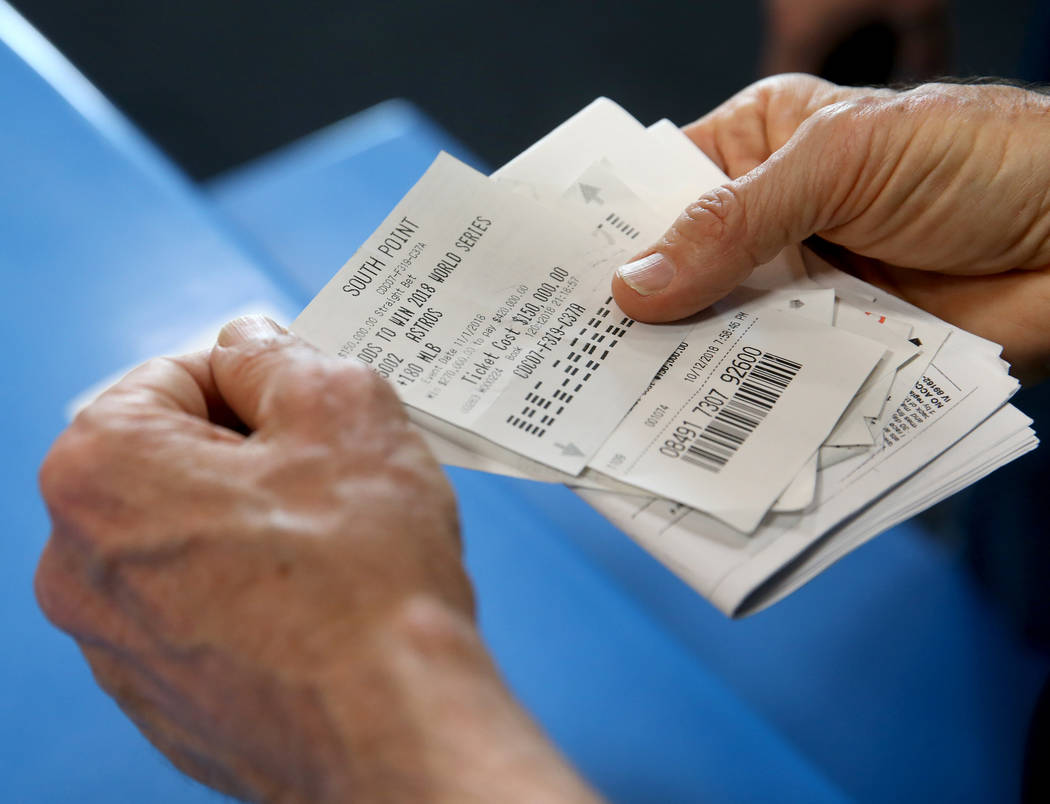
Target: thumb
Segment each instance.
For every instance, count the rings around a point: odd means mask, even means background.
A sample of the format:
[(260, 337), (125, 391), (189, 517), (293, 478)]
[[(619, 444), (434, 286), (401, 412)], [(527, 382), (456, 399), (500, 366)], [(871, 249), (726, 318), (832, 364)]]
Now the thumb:
[(830, 160), (822, 141), (801, 131), (790, 142), (744, 176), (713, 189), (688, 206), (661, 239), (646, 252), (618, 269), (611, 285), (617, 304), (631, 317), (642, 321), (661, 322), (683, 318), (703, 309), (727, 295), (757, 267), (773, 259), (784, 247), (797, 243), (831, 224), (823, 210), (834, 210), (846, 178), (842, 161), (849, 156), (843, 148)]
[(273, 408), (273, 397), (283, 388), (296, 386), (290, 374), (308, 369), (321, 356), (318, 352), (267, 317), (253, 315), (235, 319), (226, 324), (220, 332), (210, 360), (215, 384), (223, 399), (236, 416), (252, 430), (258, 429), (270, 416)]
[(231, 410), (252, 430), (319, 434), (328, 444), (338, 431), (360, 441), (364, 433), (376, 433), (384, 422), (400, 426), (405, 420), (404, 411), (392, 386), (366, 365), (358, 361), (327, 356), (297, 336), (288, 332), (267, 318), (252, 316), (231, 321), (222, 329), (211, 355), (211, 366), (216, 387)]

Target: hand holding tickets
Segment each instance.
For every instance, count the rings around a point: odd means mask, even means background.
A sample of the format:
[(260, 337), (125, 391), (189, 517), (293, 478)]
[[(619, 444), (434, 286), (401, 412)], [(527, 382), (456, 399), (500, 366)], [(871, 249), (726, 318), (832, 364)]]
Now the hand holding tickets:
[(865, 540), (1036, 446), (1028, 420), (1006, 403), (1016, 388), (996, 345), (945, 323), (892, 295), (831, 267), (806, 250), (789, 245), (739, 285), (736, 279), (713, 295), (714, 304), (686, 321), (656, 325), (635, 322), (618, 307), (609, 288), (614, 270), (659, 236), (689, 202), (728, 179), (679, 129), (664, 120), (647, 129), (610, 101), (600, 98), (489, 178), (443, 154), (292, 325), (295, 331), (328, 353), (362, 361), (391, 382), (438, 457), (447, 463), (568, 484), (729, 615), (749, 613), (781, 597)]
[[(590, 801), (594, 798), (513, 700), (478, 634), (472, 589), (463, 567), (454, 499), (436, 461), (566, 484), (731, 617), (772, 604), (866, 540), (1037, 446), (1029, 420), (1007, 402), (1017, 388), (1000, 349), (1030, 370), (1049, 365), (1050, 165), (1045, 129), (1050, 102), (1009, 88), (932, 86), (902, 93), (842, 89), (808, 77), (787, 76), (759, 83), (683, 132), (665, 120), (646, 128), (609, 100), (598, 99), (489, 178), (443, 154), (292, 325), (330, 358), (263, 318), (238, 319), (224, 327), (213, 350), (148, 362), (90, 404), (52, 448), (41, 472), (41, 489), (55, 525), (35, 580), (43, 611), (78, 640), (99, 681), (178, 767), (231, 794), (253, 800), (417, 799)], [(797, 243), (813, 234), (861, 259), (843, 274)]]

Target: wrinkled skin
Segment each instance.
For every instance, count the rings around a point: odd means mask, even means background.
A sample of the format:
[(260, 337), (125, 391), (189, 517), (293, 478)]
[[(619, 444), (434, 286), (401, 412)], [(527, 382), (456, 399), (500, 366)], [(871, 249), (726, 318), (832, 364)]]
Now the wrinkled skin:
[(1002, 344), (1019, 377), (1033, 380), (1046, 373), (1050, 347), (1050, 97), (1012, 87), (927, 84), (907, 92), (844, 88), (807, 75), (783, 75), (758, 82), (684, 130), (734, 180), (698, 198), (647, 253), (662, 252), (676, 267), (674, 279), (664, 291), (642, 297), (617, 276), (612, 284), (617, 301), (628, 314), (646, 322), (683, 318), (721, 298), (784, 247), (815, 235), (831, 246), (830, 256), (849, 270), (952, 323)]
[[(362, 365), (330, 359), (265, 322), (246, 320), (227, 325), (214, 352), (153, 361), (136, 370), (82, 413), (54, 445), (41, 471), (41, 486), (54, 526), (35, 581), (46, 616), (76, 637), (100, 684), (178, 768), (227, 793), (253, 800), (314, 801), (468, 800), (475, 790), (498, 795), (489, 776), (547, 778), (568, 799), (589, 797), (508, 696), (476, 634), (471, 587), (462, 568), (456, 506), (450, 487), (439, 467), (409, 424), (392, 388)], [(480, 773), (441, 779), (467, 762)]]

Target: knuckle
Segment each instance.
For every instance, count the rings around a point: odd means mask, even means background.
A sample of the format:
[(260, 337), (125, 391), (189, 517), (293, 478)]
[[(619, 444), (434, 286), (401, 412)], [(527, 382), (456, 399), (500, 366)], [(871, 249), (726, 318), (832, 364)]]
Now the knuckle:
[(297, 365), (292, 373), (288, 383), (284, 384), (280, 389), (282, 396), (286, 403), (294, 407), (309, 407), (321, 394), (331, 391), (334, 385), (329, 375), (330, 369), (319, 361), (311, 361)]
[(382, 398), (385, 392), (389, 390), (389, 386), (382, 377), (366, 365), (356, 360), (341, 360), (328, 358), (318, 368), (318, 385), (321, 391), (335, 397), (345, 399), (349, 396), (359, 403), (374, 399)]
[(38, 565), (34, 578), (34, 591), (39, 608), (50, 622), (62, 630), (69, 630), (72, 620), (72, 607), (69, 600), (70, 580), (53, 540), (47, 543)]
[(294, 384), (287, 389), (287, 393), (282, 395), (282, 403), (291, 414), (308, 425), (315, 426), (323, 426), (341, 418), (345, 410), (354, 406), (354, 397), (353, 388), (345, 379), (341, 379), (326, 366), (315, 364), (296, 374)]
[(887, 134), (895, 129), (895, 122), (886, 118), (896, 116), (897, 102), (884, 96), (866, 94), (826, 106), (814, 113), (800, 129), (799, 147), (807, 152), (811, 158), (819, 157), (819, 173), (837, 177), (841, 181), (848, 177), (857, 175), (863, 165), (875, 156), (876, 144), (884, 141)]
[(41, 493), (46, 503), (52, 505), (60, 500), (64, 496), (70, 480), (71, 466), (66, 450), (62, 448), (64, 436), (60, 436), (45, 457), (38, 474), (38, 482)]
[(788, 88), (795, 89), (799, 87), (805, 87), (822, 88), (835, 86), (832, 82), (814, 75), (802, 72), (788, 72), (777, 75), (771, 76), (763, 81), (769, 81), (769, 85), (778, 89)]
[(385, 470), (396, 480), (392, 487), (399, 490), (411, 489), (413, 494), (422, 504), (420, 509), (435, 511), (445, 519), (458, 520), (458, 507), (452, 485), (418, 431), (406, 423), (403, 427), (396, 428), (393, 437), (396, 443), (386, 450)]
[(413, 594), (402, 601), (394, 613), (392, 627), (401, 632), (412, 644), (426, 655), (435, 656), (447, 655), (449, 651), (462, 650), (462, 646), (476, 639), (475, 630), (471, 621), (474, 605), (469, 585), (465, 586), (463, 599), (453, 602), (423, 593)]
[(358, 421), (371, 417), (378, 412), (392, 412), (401, 408), (390, 385), (373, 370), (358, 361), (320, 357), (298, 367), (291, 381), (280, 392), (280, 404), (297, 418), (316, 423)]
[(44, 500), (50, 508), (59, 510), (72, 504), (82, 496), (85, 487), (96, 474), (99, 466), (105, 462), (105, 456), (109, 449), (108, 440), (105, 433), (81, 421), (74, 424), (59, 437), (48, 452), (40, 468), (38, 477), (40, 490)]
[(353, 359), (342, 359), (327, 358), (318, 363), (318, 383), (322, 389), (332, 393), (370, 393), (376, 388), (382, 385), (382, 380), (377, 373), (360, 361)]
[(298, 343), (288, 336), (275, 335), (272, 337), (256, 339), (228, 348), (234, 359), (228, 367), (233, 380), (239, 383), (253, 382), (272, 371), (293, 353), (292, 347)]
[(952, 107), (966, 103), (974, 93), (981, 93), (986, 87), (967, 87), (943, 83), (925, 83), (917, 86), (900, 96), (903, 105), (919, 104), (932, 107)]
[(34, 592), (39, 608), (50, 621), (55, 622), (54, 613), (56, 609), (54, 597), (54, 592), (58, 585), (54, 578), (54, 565), (52, 544), (49, 540), (38, 564), (34, 578)]
[(752, 83), (745, 91), (755, 93), (770, 93), (783, 90), (783, 88), (799, 78), (801, 74), (795, 73), (781, 73), (779, 74), (767, 76)]
[(375, 371), (356, 361), (346, 361), (343, 368), (352, 383), (371, 401), (381, 407), (388, 407), (392, 405), (400, 409), (400, 405), (397, 395), (389, 381)]
[(836, 136), (853, 133), (860, 127), (870, 128), (880, 124), (886, 116), (894, 114), (901, 106), (899, 96), (895, 93), (889, 95), (876, 90), (869, 92), (861, 93), (822, 107), (811, 116), (810, 120), (816, 129), (827, 131)]
[[(353, 404), (347, 410), (354, 417), (363, 415), (367, 420), (378, 418), (400, 421), (406, 419), (399, 399), (391, 384), (376, 372), (367, 366), (356, 361), (340, 361), (336, 365), (330, 380), (335, 383), (341, 393), (340, 400), (345, 403), (349, 399)], [(333, 387), (333, 394), (338, 392)]]
[(843, 100), (822, 107), (814, 112), (806, 121), (802, 129), (803, 133), (834, 131), (840, 128), (853, 125), (859, 113), (858, 100)]
[(162, 356), (147, 359), (136, 371), (151, 376), (168, 372), (177, 365), (170, 357)]
[[(959, 122), (992, 119), (998, 122), (1008, 124), (1015, 121), (1024, 108), (1008, 97), (1010, 92), (1015, 91), (1024, 94), (1020, 89), (985, 86), (964, 86), (940, 83), (922, 84), (911, 91), (901, 94), (898, 105), (900, 112), (943, 123), (955, 117)], [(1007, 94), (993, 91), (997, 89), (1007, 90)]]
[(788, 72), (765, 77), (754, 82), (738, 93), (734, 100), (757, 102), (761, 106), (766, 106), (773, 97), (782, 95), (786, 96), (815, 91), (815, 89), (833, 86), (830, 82), (809, 74)]
[(303, 413), (307, 413), (340, 407), (353, 392), (355, 385), (347, 374), (338, 370), (339, 366), (332, 361), (317, 359), (297, 365), (288, 382), (280, 391), (283, 403), (289, 407)]
[(714, 241), (719, 241), (734, 234), (736, 229), (744, 224), (745, 218), (739, 193), (730, 185), (723, 185), (706, 193), (688, 206), (671, 227), (668, 238), (670, 245), (677, 241), (683, 241), (696, 246), (707, 245)]

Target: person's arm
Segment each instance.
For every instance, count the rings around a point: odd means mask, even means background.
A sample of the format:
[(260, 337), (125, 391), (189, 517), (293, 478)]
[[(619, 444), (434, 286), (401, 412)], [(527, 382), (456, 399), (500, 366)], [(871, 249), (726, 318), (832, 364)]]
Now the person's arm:
[(151, 741), (185, 772), (226, 793), (256, 801), (317, 802), (594, 801), (592, 794), (509, 694), (477, 633), (471, 587), (462, 566), (456, 508), (448, 482), (408, 422), (392, 389), (364, 366), (328, 358), (262, 320), (246, 319), (227, 325), (214, 352), (154, 361), (135, 371), (83, 412), (52, 448), (41, 471), (41, 486), (54, 526), (35, 579), (38, 598), (46, 616), (77, 639), (99, 682)]
[(758, 82), (684, 130), (734, 180), (701, 196), (641, 258), (621, 268), (612, 285), (617, 302), (631, 316), (644, 321), (665, 321), (685, 317), (722, 297), (784, 247), (817, 235), (844, 267), (944, 319), (1004, 345), (1004, 355), (1023, 379), (1045, 376), (1050, 362), (1050, 97), (1010, 86), (930, 84), (905, 92), (840, 87), (806, 75), (784, 75)]

